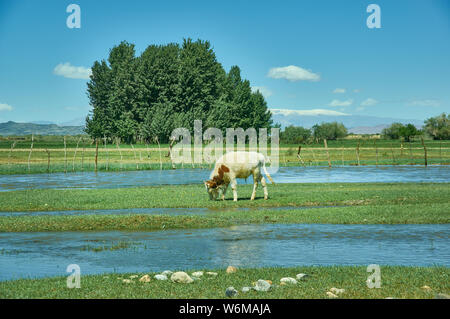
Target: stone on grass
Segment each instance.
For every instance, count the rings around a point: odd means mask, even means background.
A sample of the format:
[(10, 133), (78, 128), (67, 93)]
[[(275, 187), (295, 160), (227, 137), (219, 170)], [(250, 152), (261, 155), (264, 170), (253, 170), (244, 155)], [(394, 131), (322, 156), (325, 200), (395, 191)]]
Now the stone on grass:
[(141, 282), (150, 282), (151, 278), (148, 274), (143, 276), (138, 280)]
[(127, 283), (128, 284), (134, 282), (132, 280), (128, 279), (123, 279), (123, 281), (122, 279), (123, 283)]
[(226, 273), (235, 273), (237, 270), (237, 268), (233, 266), (228, 266), (226, 270)]
[(229, 287), (225, 290), (227, 291), (225, 292), (227, 297), (232, 297), (237, 295), (238, 293), (238, 291), (233, 287)]
[(426, 290), (432, 290), (432, 288), (426, 285), (425, 285), (421, 287), (421, 289)]
[(253, 289), (257, 291), (268, 291), (271, 287), (271, 285), (265, 280), (259, 279), (256, 283)]
[(297, 280), (291, 277), (285, 277), (280, 279), (280, 283), (293, 284), (297, 284)]
[(251, 290), (253, 288), (251, 287), (243, 287), (242, 290), (242, 292), (246, 293), (247, 292)]
[(330, 289), (330, 293), (331, 292), (337, 295), (345, 292), (345, 289), (341, 289), (333, 287), (333, 288)]
[(134, 279), (138, 277), (138, 275), (132, 275), (128, 278), (133, 279)]
[(219, 274), (215, 272), (206, 272), (207, 275), (213, 276), (217, 276)]
[(200, 277), (203, 276), (204, 272), (203, 274), (203, 271), (196, 271), (198, 272), (194, 272), (193, 271), (192, 276), (196, 277)]
[(169, 278), (165, 275), (161, 274), (158, 274), (154, 276), (155, 279), (160, 280), (166, 280)]
[(183, 283), (192, 283), (194, 280), (185, 272), (179, 271), (181, 272), (176, 272), (172, 274), (170, 279), (171, 279), (172, 282)]
[(299, 280), (303, 280), (307, 277), (309, 276), (309, 275), (302, 273), (300, 273), (296, 275), (296, 279)]
[(166, 270), (161, 273), (161, 274), (166, 276), (169, 277), (173, 274), (173, 272), (169, 270)]
[(450, 295), (443, 293), (439, 293), (433, 298), (436, 299), (450, 299)]
[(325, 294), (330, 298), (338, 298), (338, 296), (333, 293), (329, 291)]

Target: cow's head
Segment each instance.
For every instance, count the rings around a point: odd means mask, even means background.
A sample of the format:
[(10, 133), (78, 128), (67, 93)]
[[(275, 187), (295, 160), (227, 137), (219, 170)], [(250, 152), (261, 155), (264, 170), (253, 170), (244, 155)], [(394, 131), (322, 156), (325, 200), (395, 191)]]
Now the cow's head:
[(224, 183), (225, 185), (224, 177), (224, 173), (228, 173), (229, 172), (229, 168), (225, 165), (221, 165), (218, 170), (218, 174), (214, 176), (211, 180), (205, 181), (204, 184), (209, 196), (210, 200), (216, 200), (219, 194), (219, 191)]

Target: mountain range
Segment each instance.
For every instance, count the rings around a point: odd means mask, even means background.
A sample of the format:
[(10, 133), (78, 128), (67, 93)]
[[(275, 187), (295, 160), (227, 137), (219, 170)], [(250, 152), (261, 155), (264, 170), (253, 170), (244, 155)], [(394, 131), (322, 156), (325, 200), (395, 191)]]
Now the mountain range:
[[(279, 123), (283, 129), (289, 125), (300, 126), (310, 129), (313, 125), (325, 122), (333, 122), (335, 121), (343, 123), (348, 129), (349, 133), (360, 134), (377, 134), (394, 122), (398, 122), (404, 124), (413, 123), (416, 127), (421, 128), (423, 124), (423, 120), (411, 119), (404, 119), (384, 117), (353, 115), (323, 110), (317, 110), (317, 112), (276, 109), (271, 109), (273, 116), (273, 123)], [(29, 123), (19, 123), (11, 121), (0, 124), (0, 136), (15, 135), (28, 135), (32, 134), (41, 135), (74, 135), (83, 134), (85, 118), (77, 118), (70, 121), (58, 124), (47, 121), (36, 121)]]
[(48, 124), (26, 123), (20, 123), (9, 121), (10, 122), (0, 123), (0, 136), (17, 135), (17, 136), (34, 134), (37, 135), (75, 135), (84, 134), (84, 126), (61, 126), (54, 124)]
[(345, 125), (350, 133), (361, 134), (378, 134), (385, 128), (396, 122), (404, 124), (410, 123), (421, 129), (423, 125), (423, 120), (411, 119), (403, 119), (395, 118), (357, 115), (353, 115), (337, 112), (332, 112), (325, 110), (316, 110), (316, 112), (277, 109), (271, 109), (273, 115), (272, 118), (274, 123), (280, 123), (282, 128), (290, 125), (301, 126), (306, 128), (310, 128), (316, 124), (319, 124), (323, 122), (339, 122)]

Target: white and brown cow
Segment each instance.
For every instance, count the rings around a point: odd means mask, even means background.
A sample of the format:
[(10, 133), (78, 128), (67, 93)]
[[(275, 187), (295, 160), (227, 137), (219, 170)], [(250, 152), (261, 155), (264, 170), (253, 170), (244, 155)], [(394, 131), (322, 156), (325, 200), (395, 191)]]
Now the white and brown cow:
[(261, 172), (261, 167), (262, 167), (269, 180), (274, 184), (272, 179), (265, 168), (266, 159), (263, 154), (255, 152), (249, 152), (240, 151), (236, 152), (230, 152), (225, 154), (216, 161), (215, 167), (210, 176), (210, 180), (204, 182), (207, 191), (210, 197), (210, 200), (216, 200), (220, 192), (222, 193), (222, 200), (224, 200), (227, 189), (230, 183), (233, 191), (233, 197), (234, 201), (237, 201), (237, 193), (236, 189), (237, 185), (236, 178), (248, 178), (251, 174), (253, 177), (254, 185), (251, 200), (254, 200), (258, 183), (261, 182), (264, 190), (264, 199), (268, 200), (268, 193), (265, 179)]

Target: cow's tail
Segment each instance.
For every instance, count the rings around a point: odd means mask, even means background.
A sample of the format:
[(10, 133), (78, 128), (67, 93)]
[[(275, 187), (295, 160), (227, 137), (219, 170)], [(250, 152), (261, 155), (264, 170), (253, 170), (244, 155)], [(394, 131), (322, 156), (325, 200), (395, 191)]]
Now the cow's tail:
[(272, 184), (276, 184), (275, 183), (270, 175), (267, 170), (265, 165), (266, 161), (268, 163), (270, 163), (270, 159), (267, 157), (263, 163), (263, 168), (264, 172), (269, 180), (270, 180)]

